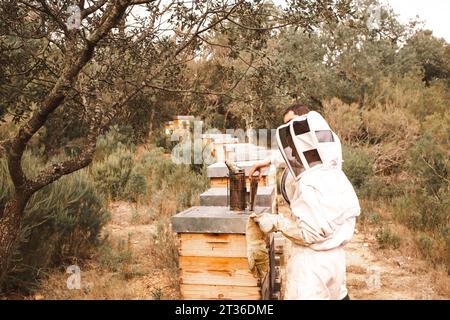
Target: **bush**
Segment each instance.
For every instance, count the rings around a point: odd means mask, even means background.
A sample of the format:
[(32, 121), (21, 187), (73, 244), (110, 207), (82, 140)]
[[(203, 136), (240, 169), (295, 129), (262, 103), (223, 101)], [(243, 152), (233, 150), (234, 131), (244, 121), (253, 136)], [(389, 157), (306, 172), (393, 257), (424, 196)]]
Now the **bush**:
[(406, 182), (398, 181), (389, 181), (388, 177), (378, 176), (374, 175), (367, 178), (366, 180), (359, 190), (359, 194), (364, 197), (368, 199), (392, 199), (396, 197), (400, 196), (404, 193), (405, 187)]
[[(181, 210), (191, 206), (200, 193), (206, 189), (207, 183), (206, 175), (198, 174), (192, 171), (190, 167), (185, 165), (177, 165), (175, 169), (171, 173), (168, 177), (167, 182), (168, 191), (176, 196), (177, 210)], [(183, 183), (179, 184), (181, 180)]]
[(155, 144), (158, 148), (162, 148), (165, 151), (170, 152), (176, 144), (178, 142), (174, 141), (171, 141), (171, 136), (166, 134), (165, 133), (162, 129), (157, 131), (154, 136), (154, 140)]
[[(448, 234), (438, 233), (434, 233), (420, 232), (416, 239), (416, 242), (421, 253), (426, 259), (430, 261), (434, 264), (438, 264), (445, 265), (448, 271), (450, 271), (450, 247), (449, 243), (450, 239)], [(442, 233), (445, 230), (441, 230)]]
[(357, 140), (360, 134), (361, 119), (360, 115), (360, 111), (357, 102), (349, 105), (344, 103), (337, 98), (334, 98), (330, 101), (323, 101), (323, 107), (324, 115), (333, 131), (335, 131), (341, 140), (349, 142)]
[(132, 151), (134, 151), (134, 145), (130, 142), (132, 133), (130, 133), (130, 127), (120, 127), (116, 125), (109, 128), (107, 132), (99, 137), (97, 141), (95, 156), (95, 160), (102, 160), (113, 153), (118, 149), (122, 149), (126, 146)]
[(361, 148), (356, 148), (345, 146), (343, 146), (343, 170), (353, 185), (357, 189), (361, 189), (363, 186), (373, 174), (373, 160), (369, 153), (365, 149)]
[(433, 245), (433, 239), (425, 234), (423, 233), (421, 233), (418, 238), (418, 242), (419, 248), (421, 252), (426, 258), (430, 258), (432, 257)]
[(368, 135), (368, 139), (371, 143), (375, 143), (391, 141), (399, 142), (400, 141), (405, 141), (409, 143), (413, 141), (417, 135), (419, 130), (419, 125), (417, 121), (407, 110), (399, 108), (394, 105), (387, 105), (383, 107), (379, 106), (369, 110), (365, 110), (362, 114), (362, 118), (364, 125), (364, 127)]
[(411, 229), (420, 232), (417, 241), (418, 246), (424, 257), (434, 263), (445, 263), (450, 271), (450, 239), (449, 210), (450, 194), (447, 192), (445, 196), (436, 197), (427, 195), (421, 192), (415, 193), (407, 194), (399, 198), (394, 201), (394, 219), (407, 226)]
[(374, 169), (376, 174), (381, 175), (390, 175), (398, 173), (403, 169), (405, 164), (407, 151), (417, 138), (419, 130), (419, 126), (417, 120), (405, 109), (398, 108), (394, 105), (387, 105), (383, 106), (378, 106), (369, 110), (364, 110), (362, 117), (366, 134), (366, 141), (371, 145), (370, 152), (374, 158)]
[(135, 167), (131, 173), (129, 177), (128, 181), (125, 187), (124, 193), (127, 197), (128, 200), (138, 203), (141, 195), (142, 196), (146, 194), (147, 190), (147, 184), (146, 177), (142, 174), (138, 172), (140, 170)]
[(397, 249), (400, 247), (401, 240), (400, 242), (400, 237), (396, 234), (388, 227), (381, 227), (376, 234), (376, 238), (379, 245), (380, 249), (386, 249), (390, 248)]
[[(103, 198), (97, 193), (95, 186), (85, 169), (63, 177), (34, 194), (29, 201), (24, 213), (20, 234), (15, 246), (15, 250), (6, 282), (0, 285), (0, 290), (16, 288), (26, 291), (31, 290), (40, 276), (45, 273), (46, 269), (89, 257), (96, 245), (100, 243), (99, 237), (101, 229), (108, 219), (108, 214), (104, 208)], [(0, 174), (3, 183), (0, 192), (0, 211), (3, 207), (11, 191), (11, 183), (7, 174), (6, 162), (0, 159)], [(30, 175), (41, 167), (40, 161), (26, 152), (23, 159), (23, 165), (26, 172)]]
[(450, 159), (448, 150), (450, 135), (449, 129), (450, 127), (450, 112), (447, 112), (444, 116), (437, 114), (427, 117), (423, 125), (423, 133), (421, 137), (410, 151), (408, 155), (409, 167), (409, 171), (418, 178), (418, 182), (422, 184), (425, 192), (429, 194), (434, 194), (440, 190), (444, 189), (448, 189), (450, 178)]
[(95, 162), (92, 167), (92, 173), (97, 189), (105, 196), (113, 200), (126, 199), (127, 197), (125, 190), (134, 166), (134, 155), (132, 151), (120, 145), (112, 154), (111, 154), (101, 161)]
[(176, 166), (169, 157), (164, 154), (164, 150), (161, 148), (152, 148), (154, 149), (147, 150), (141, 155), (140, 164), (140, 173), (144, 174), (150, 182), (148, 191), (152, 194), (154, 194), (163, 187), (166, 182), (167, 177), (169, 176)]
[[(144, 152), (141, 157), (139, 172), (147, 177), (149, 184), (147, 195), (152, 205), (156, 210), (163, 211), (168, 208), (170, 203), (174, 203), (172, 210), (177, 211), (184, 209), (192, 205), (199, 194), (206, 189), (208, 181), (204, 170), (199, 173), (194, 172), (189, 165), (175, 164), (168, 155), (164, 154), (163, 149), (159, 148), (155, 148)], [(162, 207), (165, 202), (166, 205), (164, 209)]]

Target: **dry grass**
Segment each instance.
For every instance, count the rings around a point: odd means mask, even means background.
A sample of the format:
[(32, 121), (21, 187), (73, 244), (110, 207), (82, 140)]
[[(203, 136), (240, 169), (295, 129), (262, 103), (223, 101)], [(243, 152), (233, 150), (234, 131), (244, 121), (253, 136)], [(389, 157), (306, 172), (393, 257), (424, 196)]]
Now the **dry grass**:
[[(384, 280), (385, 286), (389, 287), (389, 293), (395, 299), (395, 291), (399, 290), (407, 289), (411, 291), (411, 296), (402, 298), (411, 299), (450, 299), (450, 277), (446, 270), (445, 266), (435, 266), (425, 259), (422, 254), (416, 240), (416, 233), (405, 226), (391, 221), (389, 211), (383, 210), (381, 223), (389, 221), (389, 227), (392, 232), (400, 238), (400, 245), (398, 249), (380, 249), (378, 244), (375, 240), (375, 235), (378, 229), (378, 225), (374, 225), (366, 224), (364, 228), (360, 223), (357, 229), (364, 230), (365, 234), (356, 236), (363, 236), (363, 241), (370, 244), (373, 259), (372, 263), (378, 264), (383, 261), (385, 264), (380, 268), (386, 268), (384, 272), (386, 278), (390, 280)], [(363, 268), (370, 264), (364, 263), (364, 267), (354, 264), (348, 265), (347, 272), (356, 275), (361, 275), (367, 273)], [(381, 293), (377, 293), (377, 297), (386, 298)], [(359, 282), (349, 284), (358, 287)], [(399, 292), (399, 298), (404, 293)]]
[[(108, 238), (108, 242), (100, 248), (98, 254), (88, 264), (80, 265), (81, 273), (81, 289), (69, 290), (66, 284), (68, 276), (64, 270), (55, 270), (46, 278), (42, 282), (39, 290), (30, 299), (92, 299), (96, 300), (125, 299), (179, 299), (178, 270), (165, 261), (155, 258), (155, 252), (159, 252), (166, 251), (170, 243), (161, 241), (159, 245), (154, 240), (158, 238), (157, 225), (149, 224), (145, 218), (138, 223), (133, 213), (136, 209), (133, 204), (122, 202), (116, 202), (111, 205), (112, 219), (103, 232)], [(141, 206), (136, 214), (144, 216), (148, 211), (149, 207)]]

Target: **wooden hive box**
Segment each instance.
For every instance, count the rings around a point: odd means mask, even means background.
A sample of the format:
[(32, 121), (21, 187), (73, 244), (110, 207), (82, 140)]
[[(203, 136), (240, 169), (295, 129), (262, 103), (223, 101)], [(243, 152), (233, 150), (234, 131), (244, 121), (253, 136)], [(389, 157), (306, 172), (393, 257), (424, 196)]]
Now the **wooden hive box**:
[[(211, 187), (227, 187), (228, 179), (228, 169), (224, 163), (215, 163), (207, 167), (207, 175), (209, 179)], [(268, 169), (263, 169), (262, 176), (259, 182), (259, 186), (270, 186), (276, 184), (276, 169), (272, 166)], [(247, 188), (250, 184), (248, 174), (253, 165), (257, 161), (245, 161), (241, 162), (236, 162), (236, 165), (241, 168), (245, 169), (246, 177), (246, 182)]]
[[(209, 179), (211, 188), (212, 187), (222, 187), (226, 188), (227, 186), (228, 181), (228, 177), (212, 177), (210, 178)], [(268, 186), (272, 184), (270, 183), (269, 182), (269, 178), (266, 176), (262, 176), (260, 180), (259, 181), (259, 186)], [(250, 181), (248, 177), (246, 177), (246, 185), (250, 185)]]
[[(236, 213), (231, 211), (226, 207), (201, 206), (191, 208), (176, 215), (172, 219), (173, 230), (178, 234), (179, 242), (179, 258), (181, 293), (183, 299), (220, 299), (233, 300), (237, 299), (254, 300), (262, 299), (260, 285), (249, 269), (247, 259), (245, 232), (245, 227), (248, 217), (247, 213)], [(267, 208), (256, 208), (260, 213)]]

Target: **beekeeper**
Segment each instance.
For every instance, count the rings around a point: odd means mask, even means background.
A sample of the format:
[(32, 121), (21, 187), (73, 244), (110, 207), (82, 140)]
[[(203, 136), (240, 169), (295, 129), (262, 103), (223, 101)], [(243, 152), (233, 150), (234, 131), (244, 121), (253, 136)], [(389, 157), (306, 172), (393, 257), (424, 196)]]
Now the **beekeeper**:
[(302, 105), (294, 105), (286, 110), (284, 117), (284, 124), (277, 129), (277, 139), (279, 153), (267, 160), (254, 165), (250, 171), (251, 177), (271, 164), (287, 166), (288, 173), (283, 180), (282, 190), (290, 205), (292, 215), (288, 217), (278, 214), (252, 215), (264, 233), (280, 231), (292, 242), (292, 250), (286, 265), (286, 282), (285, 299), (331, 299), (336, 300), (349, 299), (346, 284), (346, 271), (344, 245), (353, 237), (356, 216), (360, 214), (360, 207), (354, 189), (342, 170), (342, 152), (340, 140), (320, 114)]

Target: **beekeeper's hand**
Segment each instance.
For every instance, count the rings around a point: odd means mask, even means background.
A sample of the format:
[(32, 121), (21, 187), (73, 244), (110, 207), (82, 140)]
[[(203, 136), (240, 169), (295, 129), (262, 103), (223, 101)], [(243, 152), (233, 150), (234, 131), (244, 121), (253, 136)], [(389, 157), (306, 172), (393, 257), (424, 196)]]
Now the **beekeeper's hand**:
[[(263, 160), (265, 161), (258, 162), (253, 165), (249, 172), (249, 175), (250, 179), (260, 179), (262, 175), (262, 170), (267, 167), (269, 167), (271, 163), (270, 160)], [(257, 171), (258, 173), (258, 175), (254, 175)]]
[(275, 232), (278, 231), (278, 227), (279, 215), (275, 214), (272, 214), (264, 213), (262, 214), (257, 216), (255, 219), (259, 226), (261, 230), (265, 233)]

